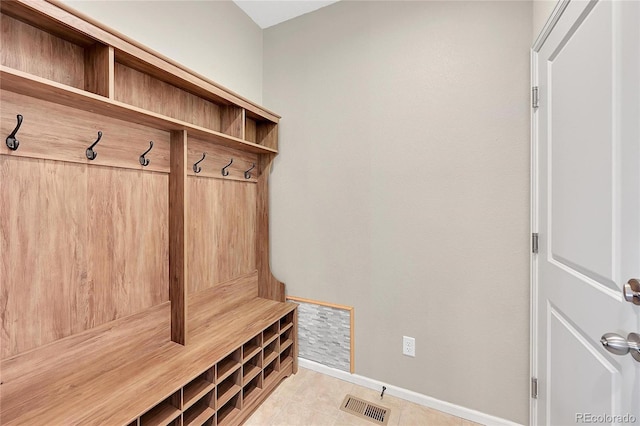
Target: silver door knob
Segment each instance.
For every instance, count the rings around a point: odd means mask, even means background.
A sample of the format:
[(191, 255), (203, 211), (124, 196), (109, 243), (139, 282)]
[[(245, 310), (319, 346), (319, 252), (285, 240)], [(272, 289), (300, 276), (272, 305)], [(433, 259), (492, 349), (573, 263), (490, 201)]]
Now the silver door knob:
[(623, 292), (625, 300), (632, 303), (636, 305), (640, 305), (640, 280), (636, 279), (630, 279), (627, 284), (624, 285)]
[(636, 361), (640, 362), (640, 334), (630, 332), (626, 339), (618, 334), (612, 333), (607, 333), (602, 336), (600, 341), (606, 350), (617, 355), (625, 355), (630, 352), (632, 356)]

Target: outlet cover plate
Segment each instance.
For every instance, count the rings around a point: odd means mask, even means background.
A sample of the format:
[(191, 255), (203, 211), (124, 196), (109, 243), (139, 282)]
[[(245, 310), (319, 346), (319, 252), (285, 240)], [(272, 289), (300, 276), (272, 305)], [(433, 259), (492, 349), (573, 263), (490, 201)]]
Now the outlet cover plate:
[(403, 336), (403, 354), (408, 356), (415, 357), (415, 338), (406, 336)]

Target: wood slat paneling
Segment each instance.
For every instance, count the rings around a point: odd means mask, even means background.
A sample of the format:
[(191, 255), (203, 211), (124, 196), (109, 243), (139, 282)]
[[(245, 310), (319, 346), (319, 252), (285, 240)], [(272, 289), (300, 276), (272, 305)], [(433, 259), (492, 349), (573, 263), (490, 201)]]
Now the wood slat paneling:
[(3, 184), (0, 191), (0, 223), (2, 238), (0, 313), (2, 319), (1, 356), (5, 358), (43, 345), (101, 324), (142, 310), (167, 300), (168, 272), (167, 196), (168, 175), (109, 168), (90, 168), (86, 165), (4, 156), (0, 157), (0, 167)]
[(190, 199), (189, 207), (188, 247), (187, 256), (190, 273), (187, 292), (192, 293), (212, 287), (217, 284), (251, 272), (256, 269), (255, 250), (256, 239), (255, 226), (256, 184), (226, 180), (211, 179), (189, 176), (187, 181)]

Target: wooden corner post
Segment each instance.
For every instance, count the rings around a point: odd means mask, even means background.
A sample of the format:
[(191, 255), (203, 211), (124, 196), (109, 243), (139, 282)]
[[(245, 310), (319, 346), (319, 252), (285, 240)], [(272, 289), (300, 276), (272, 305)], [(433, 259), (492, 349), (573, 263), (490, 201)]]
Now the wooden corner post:
[(171, 340), (182, 345), (186, 345), (187, 341), (186, 319), (187, 315), (186, 290), (187, 280), (186, 249), (187, 214), (188, 196), (186, 183), (187, 177), (187, 132), (182, 130), (171, 132), (170, 151), (169, 198), (169, 293), (171, 304)]

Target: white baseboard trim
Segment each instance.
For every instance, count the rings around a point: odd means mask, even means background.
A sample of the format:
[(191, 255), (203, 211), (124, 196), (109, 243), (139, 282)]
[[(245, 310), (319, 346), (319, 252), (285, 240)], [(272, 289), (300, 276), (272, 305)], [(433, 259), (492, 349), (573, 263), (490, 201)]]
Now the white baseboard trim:
[(325, 366), (316, 362), (308, 360), (302, 358), (298, 358), (299, 366), (305, 368), (340, 379), (354, 384), (378, 391), (381, 391), (383, 385), (387, 387), (385, 394), (391, 395), (423, 406), (437, 410), (478, 423), (485, 425), (498, 426), (519, 426), (519, 424), (508, 420), (443, 401), (415, 392), (399, 387), (391, 385), (366, 377)]

